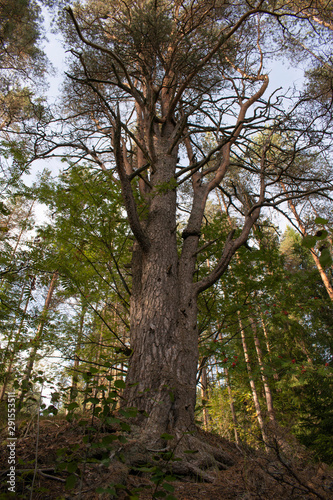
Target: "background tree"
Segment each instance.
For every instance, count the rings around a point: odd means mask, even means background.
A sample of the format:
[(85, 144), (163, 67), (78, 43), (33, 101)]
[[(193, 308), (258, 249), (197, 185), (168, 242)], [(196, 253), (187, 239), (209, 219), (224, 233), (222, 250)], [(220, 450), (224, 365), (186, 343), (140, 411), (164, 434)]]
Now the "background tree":
[[(261, 245), (259, 249), (252, 245), (251, 250), (242, 249), (242, 260), (234, 259), (230, 271), (223, 281), (224, 294), (217, 294), (217, 308), (224, 320), (220, 327), (216, 329), (210, 343), (210, 356), (207, 366), (210, 376), (207, 404), (212, 417), (209, 429), (216, 429), (232, 438), (235, 422), (230, 412), (225, 413), (225, 402), (220, 402), (231, 385), (238, 432), (241, 440), (255, 446), (261, 439), (255, 407), (252, 398), (246, 360), (242, 350), (241, 336), (245, 337), (247, 352), (251, 365), (251, 377), (255, 384), (265, 430), (270, 439), (274, 438), (280, 447), (289, 453), (291, 445), (295, 453), (301, 452), (292, 440), (291, 431), (302, 443), (311, 448), (317, 458), (331, 463), (332, 437), (327, 427), (332, 417), (332, 406), (329, 401), (331, 389), (331, 323), (328, 319), (331, 309), (330, 300), (309, 252), (302, 244), (301, 236), (289, 227), (283, 236), (279, 250), (279, 240), (269, 227), (260, 221)], [(273, 404), (274, 420), (271, 419), (265, 386), (268, 382)], [(261, 353), (259, 361), (253, 329), (255, 322), (256, 336), (260, 341)], [(323, 388), (319, 392), (312, 388), (321, 383)], [(239, 315), (242, 320), (243, 333), (238, 322)], [(217, 372), (211, 369), (212, 365), (217, 367)], [(219, 304), (223, 300), (223, 309)], [(316, 418), (317, 424), (312, 425)]]
[[(0, 83), (1, 113), (0, 130), (3, 130), (16, 122), (20, 122), (22, 118), (30, 114), (32, 109), (32, 97), (35, 91), (29, 89), (29, 80), (31, 85), (41, 82), (46, 63), (44, 54), (40, 47), (42, 35), (42, 22), (40, 6), (37, 2), (28, 0), (3, 0), (0, 7), (0, 18), (1, 22), (0, 35)], [(20, 86), (24, 80), (25, 87)]]

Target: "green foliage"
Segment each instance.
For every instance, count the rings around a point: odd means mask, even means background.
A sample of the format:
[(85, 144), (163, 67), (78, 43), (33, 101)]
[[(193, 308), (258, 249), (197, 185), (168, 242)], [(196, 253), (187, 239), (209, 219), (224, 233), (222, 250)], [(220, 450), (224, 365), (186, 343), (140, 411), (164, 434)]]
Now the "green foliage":
[[(307, 235), (303, 237), (302, 244), (303, 246), (309, 249), (313, 249), (317, 246), (320, 253), (319, 261), (322, 267), (325, 268), (332, 266), (333, 261), (332, 258), (332, 234), (329, 235), (329, 231), (321, 228), (313, 235)], [(327, 224), (328, 220), (321, 217), (317, 217), (314, 222), (318, 225), (323, 226)]]
[[(1, 142), (2, 170), (7, 164), (9, 175), (0, 183), (6, 194), (0, 202), (1, 283), (0, 294), (1, 343), (7, 367), (14, 365), (20, 379), (20, 364), (35, 347), (40, 349), (36, 361), (55, 351), (62, 357), (56, 375), (58, 388), (48, 405), (41, 405), (45, 416), (65, 413), (69, 422), (84, 414), (90, 417), (82, 420), (84, 457), (75, 450), (59, 450), (58, 468), (67, 474), (66, 489), (73, 489), (82, 479), (86, 462), (109, 464), (111, 451), (119, 461), (124, 460), (117, 446), (125, 441), (139, 410), (121, 407), (125, 371), (132, 352), (128, 343), (132, 236), (124, 209), (113, 157), (114, 108), (122, 101), (128, 110), (133, 99), (130, 82), (137, 79), (142, 97), (153, 79), (149, 97), (150, 129), (162, 133), (177, 116), (186, 117), (186, 136), (199, 159), (211, 154), (201, 184), (212, 179), (228, 147), (233, 147), (231, 168), (221, 189), (230, 199), (230, 206), (241, 219), (259, 202), (254, 190), (258, 172), (272, 188), (272, 205), (281, 203), (276, 181), (291, 172), (289, 179), (303, 179), (303, 173), (315, 166), (307, 153), (297, 155), (297, 143), (307, 139), (293, 130), (270, 136), (269, 113), (279, 112), (277, 104), (261, 102), (253, 117), (241, 119), (251, 126), (243, 131), (238, 145), (236, 132), (228, 144), (230, 116), (235, 114), (237, 101), (245, 101), (245, 96), (261, 82), (260, 69), (256, 80), (255, 60), (261, 59), (264, 39), (254, 21), (244, 22), (244, 30), (227, 40), (220, 35), (241, 18), (250, 3), (229, 4), (183, 3), (154, 2), (132, 3), (113, 1), (75, 3), (75, 12), (85, 37), (110, 49), (98, 53), (92, 45), (82, 49), (82, 41), (71, 24), (66, 35), (71, 44), (73, 60), (71, 69), (76, 86), (67, 91), (65, 116), (75, 113), (74, 129), (63, 129), (71, 148), (77, 143), (79, 155), (62, 159), (66, 169), (55, 181), (47, 173), (29, 193), (50, 209), (50, 220), (37, 230), (37, 237), (16, 248), (17, 234), (33, 228), (28, 214), (13, 226), (22, 172), (28, 168), (30, 150), (36, 155), (47, 115), (42, 99), (36, 100), (30, 88), (20, 86), (20, 74), (41, 75), (46, 64), (39, 48), (41, 19), (38, 4), (32, 0), (5, 0), (0, 7), (0, 57), (4, 63), (0, 71), (1, 126), (19, 133)], [(270, 220), (258, 220), (247, 246), (242, 246), (222, 279), (199, 296), (199, 346), (201, 367), (207, 367), (208, 385), (198, 399), (197, 417), (202, 420), (208, 414), (208, 428), (232, 440), (236, 430), (241, 441), (256, 447), (262, 438), (248, 378), (255, 382), (265, 423), (268, 419), (264, 394), (265, 379), (271, 388), (278, 422), (290, 428), (317, 457), (332, 463), (331, 359), (332, 345), (331, 305), (307, 250), (319, 251), (321, 265), (329, 271), (331, 264), (331, 231), (328, 220), (318, 216), (313, 223), (324, 227), (302, 239), (289, 228), (280, 241)], [(216, 268), (232, 225), (235, 229), (234, 242), (241, 233), (239, 222), (217, 208), (215, 194), (207, 204), (200, 239), (201, 248), (190, 258), (198, 258), (193, 280), (197, 282)], [(169, 446), (169, 451), (156, 453), (152, 462), (138, 468), (138, 473), (147, 473), (155, 485), (151, 497), (174, 500), (171, 470), (178, 444), (172, 434), (164, 433), (160, 436)], [(41, 312), (40, 300), (48, 275), (58, 270), (59, 285), (41, 344), (33, 335)], [(126, 160), (132, 169), (138, 158), (138, 128), (130, 112), (122, 124)], [(308, 73), (313, 92), (318, 83), (322, 103), (331, 102), (330, 72), (325, 65)], [(1, 380), (28, 392), (30, 403), (35, 404), (34, 389), (49, 378), (38, 372), (20, 385), (2, 367)], [(166, 122), (159, 117), (163, 112), (158, 93), (169, 92), (171, 101), (186, 81), (189, 85)], [(137, 178), (132, 184), (140, 218), (148, 221), (148, 196), (139, 195)], [(175, 178), (154, 185), (153, 193), (162, 197), (179, 187)], [(128, 491), (123, 484), (114, 483), (98, 490), (112, 496), (124, 490), (131, 499), (139, 498), (137, 491)], [(21, 133), (30, 124), (38, 120), (38, 137), (33, 149)], [(185, 181), (180, 191), (180, 201), (187, 211), (191, 204), (192, 185)], [(185, 219), (178, 217), (178, 252), (183, 244)], [(118, 429), (100, 438), (97, 423)], [(245, 334), (250, 362), (246, 361), (240, 333)], [(91, 163), (81, 160), (92, 145)], [(151, 164), (145, 179), (148, 186), (154, 174)], [(305, 129), (317, 149), (318, 142), (310, 129)], [(239, 79), (243, 61), (249, 76)], [(171, 68), (172, 78), (167, 82), (165, 68)], [(81, 82), (89, 82), (90, 87), (80, 92)], [(192, 8), (200, 22), (192, 24)], [(117, 55), (110, 65), (109, 55), (113, 49)], [(174, 402), (176, 391), (169, 390), (170, 402)], [(52, 148), (58, 132), (51, 131)], [(269, 142), (269, 148), (263, 156), (264, 145)], [(212, 112), (211, 126), (205, 125)], [(11, 76), (7, 78), (9, 56)], [(189, 456), (198, 450), (185, 450)], [(282, 6), (273, 4), (279, 13)], [(96, 82), (98, 93), (91, 88)], [(247, 39), (244, 52), (240, 49)]]
[(34, 0), (3, 0), (0, 6), (0, 38), (1, 42), (0, 51), (0, 134), (5, 128), (6, 132), (6, 140), (11, 142), (12, 138), (8, 139), (8, 130), (17, 131), (23, 126), (21, 122), (41, 118), (42, 100), (33, 98), (37, 88), (42, 86), (47, 64), (45, 55), (40, 46), (43, 35), (42, 18), (40, 4)]
[(333, 457), (333, 443), (332, 424), (333, 420), (332, 389), (332, 369), (328, 366), (318, 364), (320, 363), (298, 362), (294, 360), (287, 360), (282, 363), (284, 370), (284, 377), (279, 382), (277, 386), (281, 394), (281, 398), (277, 400), (277, 407), (281, 406), (283, 413), (282, 422), (290, 426), (292, 430), (297, 437), (308, 449), (312, 451), (316, 459), (331, 464)]
[[(69, 448), (65, 447), (57, 450), (56, 471), (67, 474), (65, 488), (71, 490), (77, 487), (82, 480), (86, 463), (96, 463), (109, 468), (112, 461), (117, 460), (123, 463), (125, 459), (119, 445), (127, 442), (127, 436), (131, 431), (131, 422), (138, 414), (137, 408), (124, 408), (116, 409), (121, 399), (122, 379), (114, 380), (109, 390), (109, 396), (103, 394), (99, 397), (90, 398), (90, 388), (97, 395), (99, 387), (97, 382), (92, 379), (92, 386), (86, 390), (86, 410), (89, 405), (91, 418), (82, 418), (82, 414), (78, 413), (78, 404), (66, 404), (67, 414), (66, 419), (72, 422), (74, 415), (78, 424), (82, 426), (83, 430), (82, 444), (77, 444)], [(155, 453), (151, 462), (135, 468), (139, 473), (147, 475), (152, 483), (152, 487), (144, 486), (151, 489), (152, 498), (166, 498), (170, 500), (177, 500), (173, 495), (174, 486), (169, 483), (178, 479), (170, 474), (170, 463), (175, 460), (179, 460), (174, 455), (178, 445), (177, 441), (169, 451), (160, 451)], [(104, 493), (117, 496), (121, 492), (126, 492), (128, 498), (139, 499), (142, 488), (128, 489), (123, 482), (108, 484), (104, 487), (97, 488), (96, 493)], [(167, 434), (162, 434), (161, 439), (168, 441), (174, 440), (174, 436)], [(94, 421), (96, 407), (102, 409), (98, 414), (98, 423)], [(109, 431), (105, 436), (104, 427)], [(59, 395), (55, 394), (54, 399), (58, 399)], [(100, 436), (101, 431), (104, 435)]]
[(332, 65), (328, 64), (322, 64), (306, 72), (307, 82), (307, 92), (311, 95), (313, 99), (318, 101), (322, 105), (329, 104), (332, 98), (332, 91), (333, 69)]
[[(206, 359), (207, 370), (212, 366), (208, 376), (208, 389), (204, 406), (208, 411), (208, 429), (218, 433), (230, 439), (234, 439), (235, 424), (232, 417), (227, 386), (229, 382), (237, 423), (236, 428), (239, 439), (253, 446), (258, 446), (260, 434), (241, 342), (239, 316), (243, 325), (251, 366), (251, 376), (255, 382), (264, 418), (267, 419), (261, 371), (259, 367), (250, 318), (254, 321), (261, 347), (264, 372), (272, 392), (276, 416), (279, 423), (292, 431), (314, 454), (318, 460), (332, 461), (331, 421), (332, 417), (331, 393), (332, 385), (329, 353), (332, 349), (331, 303), (318, 272), (300, 236), (291, 229), (287, 229), (279, 247), (279, 241), (264, 224), (255, 236), (260, 242), (259, 248), (253, 240), (251, 250), (244, 248), (239, 249), (239, 259), (231, 264), (229, 273), (225, 275), (221, 284), (200, 303), (202, 318), (202, 331), (200, 349), (202, 359)], [(202, 407), (198, 406), (199, 416), (203, 422)]]

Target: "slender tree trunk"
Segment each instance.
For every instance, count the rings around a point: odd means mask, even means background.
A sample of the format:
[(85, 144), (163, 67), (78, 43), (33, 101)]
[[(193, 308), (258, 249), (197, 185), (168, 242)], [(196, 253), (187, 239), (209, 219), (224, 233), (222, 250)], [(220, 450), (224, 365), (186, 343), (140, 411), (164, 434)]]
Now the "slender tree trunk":
[(275, 416), (275, 412), (273, 406), (273, 399), (268, 380), (265, 374), (265, 369), (264, 365), (262, 352), (259, 339), (258, 337), (256, 324), (252, 317), (249, 317), (249, 321), (252, 329), (257, 356), (258, 362), (260, 368), (261, 376), (263, 383), (266, 402), (269, 419), (272, 423), (276, 424)]
[(207, 386), (207, 371), (205, 367), (202, 368), (201, 377), (201, 392), (203, 408), (203, 420), (204, 428), (207, 432), (208, 428), (208, 414), (207, 409), (205, 405), (208, 399)]
[[(313, 247), (311, 250), (311, 254), (317, 268), (319, 272), (324, 285), (329, 296), (333, 302), (333, 288), (327, 275), (320, 262), (319, 258), (316, 253)], [(305, 227), (300, 217), (292, 200), (289, 200), (288, 203), (291, 210), (294, 216), (303, 235), (306, 236), (307, 234)], [(286, 191), (285, 184), (281, 183), (283, 190)]]
[(218, 363), (217, 358), (214, 354), (214, 359), (216, 370), (216, 377), (215, 381), (220, 388), (222, 387), (221, 379), (219, 378)]
[[(256, 412), (257, 420), (261, 431), (262, 437), (266, 451), (268, 451), (268, 447), (267, 445), (268, 441), (261, 409), (258, 395), (253, 377), (249, 354), (246, 341), (245, 333), (243, 325), (241, 318), (240, 311), (238, 311), (238, 318), (240, 329), (243, 349), (249, 380), (251, 390)], [(222, 194), (218, 193), (218, 197), (221, 213), (225, 213), (227, 216), (230, 227), (232, 227), (233, 223), (231, 218), (228, 213), (226, 203), (224, 198)], [(221, 198), (224, 206), (225, 212), (222, 209)], [(240, 264), (239, 259), (237, 255), (237, 260)]]
[[(22, 319), (17, 333), (14, 340), (13, 347), (12, 351), (10, 355), (6, 373), (4, 376), (4, 380), (0, 395), (0, 401), (2, 401), (4, 397), (6, 389), (12, 373), (12, 369), (14, 361), (15, 355), (16, 343), (20, 336), (25, 316), (27, 309), (31, 296), (31, 292), (34, 286), (35, 280), (34, 276), (31, 281), (30, 292), (26, 302), (24, 310)], [(11, 255), (11, 262), (12, 262), (23, 235), (27, 228), (22, 227), (16, 241), (15, 247), (13, 249)], [(3, 354), (3, 363), (6, 361), (10, 343), (15, 326), (16, 320), (15, 322), (10, 335), (8, 341), (5, 352)], [(30, 217), (35, 201), (35, 199), (32, 203), (26, 216), (26, 220)], [(20, 307), (24, 291), (24, 286), (21, 294), (18, 307)], [(0, 278), (0, 285), (4, 279)]]
[(35, 336), (33, 340), (33, 346), (30, 352), (24, 373), (22, 380), (22, 389), (19, 395), (18, 400), (18, 412), (21, 409), (24, 397), (27, 391), (27, 386), (30, 380), (36, 356), (40, 343), (42, 337), (43, 331), (47, 317), (48, 312), (53, 294), (58, 276), (57, 270), (53, 275), (50, 283), (47, 295), (41, 316), (40, 322), (37, 329)]
[[(102, 321), (98, 337), (97, 346), (97, 350), (95, 358), (95, 362), (99, 365), (102, 349), (103, 338), (104, 328), (104, 324)], [(99, 389), (100, 384), (101, 386), (101, 381), (99, 373), (96, 373), (94, 380), (93, 397), (97, 398), (98, 397)], [(106, 304), (103, 309), (102, 316), (105, 320), (106, 312)], [(93, 408), (94, 406), (95, 405), (90, 406)]]
[(240, 442), (237, 427), (238, 429), (238, 423), (234, 405), (234, 402), (231, 387), (229, 373), (228, 369), (225, 367), (224, 369), (227, 388), (228, 392), (230, 408), (233, 422), (234, 428), (235, 441), (238, 446)]
[[(23, 228), (22, 226), (18, 236), (17, 237), (16, 242), (11, 254), (10, 259), (10, 263), (12, 263), (15, 255), (20, 243), (21, 239), (23, 235), (26, 230), (26, 226), (25, 228), (23, 224)], [(35, 200), (34, 200), (31, 205), (27, 214), (25, 218), (25, 220), (28, 220), (32, 213), (32, 210), (35, 203)], [(7, 225), (9, 223), (12, 216), (10, 214), (7, 221)], [(3, 282), (4, 278), (0, 278), (0, 284)]]
[(303, 338), (296, 338), (296, 345), (297, 343), (306, 357), (309, 364), (313, 364), (313, 360), (305, 343)]
[[(12, 370), (15, 358), (16, 350), (16, 345), (21, 336), (21, 333), (31, 296), (31, 293), (34, 287), (35, 281), (35, 277), (33, 277), (31, 281), (29, 293), (25, 303), (24, 309), (19, 327), (17, 331), (13, 342), (11, 351), (9, 357), (8, 355), (9, 348), (12, 337), (13, 332), (15, 325), (9, 337), (7, 345), (3, 355), (3, 365), (8, 358), (8, 364), (4, 378), (3, 385), (1, 389), (0, 398), (1, 402), (4, 398), (6, 389), (9, 382), (12, 374)], [(24, 293), (24, 287), (20, 297), (20, 303)]]
[[(234, 404), (234, 400), (231, 387), (229, 371), (228, 371), (227, 367), (224, 367), (225, 380), (226, 382), (228, 392), (230, 409), (232, 417), (234, 428), (235, 441), (238, 446), (240, 442), (238, 431), (238, 423)], [(221, 343), (223, 343), (223, 339), (221, 331), (219, 334), (219, 339)]]
[(78, 382), (79, 378), (78, 374), (79, 362), (79, 358), (81, 347), (82, 337), (83, 331), (84, 319), (86, 311), (86, 306), (82, 305), (79, 324), (78, 333), (75, 351), (73, 367), (72, 382), (70, 392), (70, 402), (74, 402), (76, 400), (78, 392)]
[[(269, 355), (269, 359), (271, 364), (272, 364), (272, 356), (271, 347), (269, 341), (268, 335), (262, 312), (260, 310), (260, 317), (265, 339), (266, 348)], [(273, 376), (275, 380), (279, 380), (279, 376), (276, 369), (273, 366)]]
[[(315, 250), (311, 249), (311, 254), (317, 268), (319, 272), (324, 285), (331, 300), (333, 301), (333, 288), (327, 275), (320, 262), (319, 258), (315, 252)], [(302, 234), (306, 235), (306, 232)]]
[[(12, 258), (14, 257), (23, 235), (26, 230), (26, 228), (24, 227), (22, 227), (17, 239), (16, 243), (11, 256)], [(33, 200), (33, 201), (26, 216), (26, 220), (28, 220), (32, 213), (33, 207), (35, 203), (35, 200)]]
[(241, 333), (241, 337), (244, 355), (245, 360), (249, 379), (249, 382), (251, 389), (257, 417), (258, 423), (261, 431), (262, 437), (266, 451), (270, 450), (267, 445), (268, 441), (267, 435), (265, 430), (265, 426), (258, 395), (253, 377), (249, 354), (245, 336), (245, 332), (240, 315), (240, 312), (238, 312), (239, 320), (239, 324)]

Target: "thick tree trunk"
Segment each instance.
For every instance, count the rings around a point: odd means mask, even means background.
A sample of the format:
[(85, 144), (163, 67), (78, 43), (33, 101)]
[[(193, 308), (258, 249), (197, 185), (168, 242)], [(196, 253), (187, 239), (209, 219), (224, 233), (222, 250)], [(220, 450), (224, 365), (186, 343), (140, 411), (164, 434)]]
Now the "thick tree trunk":
[(177, 159), (177, 152), (167, 154), (168, 140), (160, 137), (156, 146), (157, 158), (156, 166), (150, 180), (154, 187), (152, 192), (148, 218), (146, 222), (145, 230), (150, 242), (149, 248), (145, 250), (136, 242), (134, 246), (132, 264), (133, 280), (131, 302), (131, 345), (132, 351), (127, 378), (127, 386), (124, 396), (128, 404), (147, 414), (145, 425), (147, 441), (157, 442), (161, 434), (167, 432), (178, 436), (179, 432), (188, 431), (194, 424), (194, 412), (196, 396), (196, 379), (198, 355), (197, 320), (196, 298), (192, 283), (192, 273), (190, 284), (184, 273), (179, 270), (176, 235), (176, 193), (172, 186)]
[[(133, 351), (129, 366), (125, 396), (128, 405), (137, 407), (139, 411), (145, 411), (148, 415), (145, 427), (149, 435), (149, 439), (157, 440), (162, 433), (167, 432), (172, 434), (175, 430), (186, 431), (194, 424), (194, 411), (196, 395), (196, 379), (198, 355), (196, 320), (196, 301), (194, 296), (181, 296), (180, 278), (177, 268), (178, 261), (175, 230), (175, 221), (162, 212), (154, 214), (156, 220), (151, 221), (150, 230), (155, 232), (150, 251), (146, 255), (136, 246), (133, 257), (133, 285), (131, 301), (131, 347)], [(175, 198), (174, 192), (163, 198)]]

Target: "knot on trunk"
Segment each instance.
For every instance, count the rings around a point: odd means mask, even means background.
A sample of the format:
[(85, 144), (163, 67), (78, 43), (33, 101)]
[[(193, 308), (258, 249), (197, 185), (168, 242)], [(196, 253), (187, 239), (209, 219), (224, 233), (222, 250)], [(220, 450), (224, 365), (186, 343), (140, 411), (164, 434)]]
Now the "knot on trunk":
[(200, 237), (201, 236), (201, 232), (199, 231), (192, 231), (184, 230), (182, 233), (182, 238), (185, 239), (191, 236), (193, 236)]

